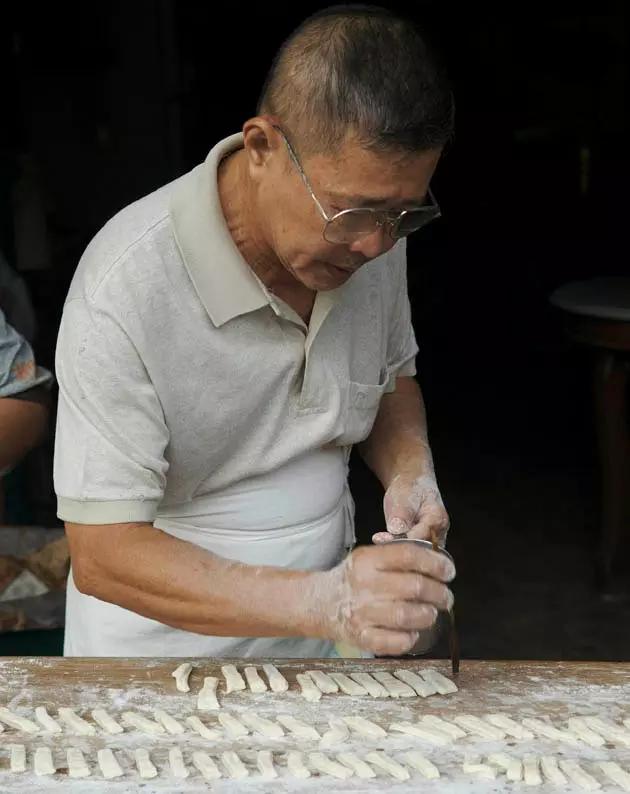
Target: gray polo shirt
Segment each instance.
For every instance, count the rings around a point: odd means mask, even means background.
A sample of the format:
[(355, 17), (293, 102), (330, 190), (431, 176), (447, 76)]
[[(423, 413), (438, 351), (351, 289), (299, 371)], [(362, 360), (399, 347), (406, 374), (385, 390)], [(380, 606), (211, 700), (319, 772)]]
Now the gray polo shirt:
[[(318, 294), (308, 328), (290, 307), (268, 292), (251, 271), (234, 244), (222, 215), (217, 186), (217, 166), (224, 155), (242, 144), (238, 134), (215, 145), (204, 164), (117, 214), (94, 238), (79, 264), (66, 302), (58, 342), (56, 367), (60, 390), (55, 458), (55, 480), (60, 518), (76, 523), (99, 524), (148, 521), (172, 534), (236, 560), (266, 562), (265, 548), (274, 550), (268, 563), (294, 567), (328, 567), (337, 561), (344, 541), (323, 542), (313, 527), (335, 515), (346, 496), (346, 467), (349, 448), (369, 436), (383, 392), (394, 389), (396, 376), (413, 375), (416, 351), (406, 287), (405, 241), (363, 267), (342, 288)], [(297, 528), (304, 540), (304, 553), (296, 553), (300, 540), (273, 545)], [(346, 522), (330, 519), (326, 537), (348, 530)], [(194, 643), (188, 646), (193, 652), (209, 650)]]

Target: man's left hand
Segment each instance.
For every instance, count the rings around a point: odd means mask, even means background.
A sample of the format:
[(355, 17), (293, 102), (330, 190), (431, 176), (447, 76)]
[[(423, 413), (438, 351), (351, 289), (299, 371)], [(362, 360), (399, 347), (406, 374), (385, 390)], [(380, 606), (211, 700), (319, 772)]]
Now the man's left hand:
[(384, 499), (384, 511), (387, 531), (374, 534), (372, 539), (374, 543), (381, 543), (396, 537), (406, 536), (410, 538), (432, 540), (432, 532), (437, 535), (440, 546), (444, 546), (449, 526), (449, 518), (440, 494), (434, 474), (427, 474), (417, 477), (401, 474), (394, 478), (386, 491)]

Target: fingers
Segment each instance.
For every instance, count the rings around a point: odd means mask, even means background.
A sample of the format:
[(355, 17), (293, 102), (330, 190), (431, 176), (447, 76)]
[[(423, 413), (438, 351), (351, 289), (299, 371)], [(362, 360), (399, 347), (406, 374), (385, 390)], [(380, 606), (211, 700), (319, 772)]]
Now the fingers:
[[(374, 590), (390, 601), (403, 603), (420, 602), (426, 605), (431, 605), (441, 611), (449, 611), (454, 604), (454, 597), (451, 591), (443, 584), (435, 580), (422, 575), (408, 572), (394, 573), (385, 572), (377, 575), (374, 580)], [(377, 605), (383, 602), (378, 598), (370, 602)], [(399, 627), (387, 625), (391, 627)]]
[(360, 634), (359, 641), (360, 646), (371, 651), (378, 656), (399, 656), (410, 652), (418, 640), (419, 636), (419, 632), (401, 632), (371, 627), (366, 629)]
[(455, 566), (448, 558), (443, 555), (413, 543), (392, 543), (367, 548), (378, 556), (375, 565), (376, 569), (382, 571), (408, 571), (420, 573), (443, 582), (450, 582), (455, 576)]
[(388, 601), (374, 602), (362, 610), (362, 618), (367, 625), (388, 630), (409, 632), (426, 629), (433, 625), (437, 619), (438, 611), (433, 605), (414, 602), (396, 601), (389, 602)]
[[(404, 518), (395, 515), (387, 518), (387, 532), (394, 536), (406, 535), (411, 529), (413, 521), (411, 520), (405, 520)], [(412, 514), (408, 517), (412, 520)]]
[(388, 532), (381, 532), (375, 533), (372, 537), (372, 542), (375, 544), (383, 543), (392, 540), (394, 536)]

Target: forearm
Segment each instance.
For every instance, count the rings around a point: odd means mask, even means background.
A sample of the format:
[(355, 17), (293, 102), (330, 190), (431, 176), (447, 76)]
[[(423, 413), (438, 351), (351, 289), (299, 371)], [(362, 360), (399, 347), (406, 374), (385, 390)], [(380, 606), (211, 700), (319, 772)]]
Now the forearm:
[(427, 427), (425, 409), (421, 391), (414, 378), (410, 377), (397, 378), (396, 390), (383, 396), (376, 420), (369, 438), (359, 446), (362, 457), (384, 486), (388, 488), (394, 478), (398, 475), (418, 476), (433, 475), (433, 463), (427, 435)]
[(45, 429), (48, 415), (47, 406), (34, 402), (30, 402), (25, 399), (6, 398), (0, 398), (0, 469), (15, 465), (40, 439)]
[(201, 634), (224, 636), (293, 636), (326, 637), (329, 632), (324, 600), (326, 588), (322, 580), (326, 573), (287, 570), (263, 566), (251, 566), (225, 559), (169, 535), (149, 524), (127, 524), (98, 527), (67, 524), (73, 567), (73, 578), (80, 591), (175, 628)]

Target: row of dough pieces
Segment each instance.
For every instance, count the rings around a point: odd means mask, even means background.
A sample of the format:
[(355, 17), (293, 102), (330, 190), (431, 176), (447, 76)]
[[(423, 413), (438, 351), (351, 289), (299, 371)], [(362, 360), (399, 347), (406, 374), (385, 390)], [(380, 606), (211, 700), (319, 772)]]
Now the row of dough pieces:
[[(315, 670), (297, 674), (296, 678), (304, 698), (315, 703), (325, 694), (336, 694), (340, 692), (355, 697), (369, 696), (377, 698), (389, 698), (426, 697), (437, 694), (445, 695), (457, 692), (458, 688), (454, 683), (436, 670), (429, 668), (416, 673), (407, 669), (395, 670), (393, 674), (381, 671), (352, 673), (348, 674)], [(276, 693), (288, 692), (289, 682), (274, 664), (264, 664), (262, 668), (268, 680), (267, 685), (255, 666), (245, 666), (243, 676), (235, 665), (229, 664), (221, 667), (225, 683), (225, 694), (249, 689), (253, 693), (263, 693), (269, 690)], [(202, 710), (220, 709), (217, 692), (220, 681), (217, 677), (209, 676), (204, 678), (204, 684), (198, 696), (198, 708)], [(182, 692), (190, 692), (189, 678), (193, 668), (192, 663), (183, 663), (173, 671), (177, 689)]]
[[(436, 745), (444, 746), (469, 735), (492, 741), (499, 741), (508, 737), (520, 740), (532, 740), (535, 736), (578, 746), (582, 742), (597, 748), (610, 744), (630, 747), (630, 719), (624, 720), (624, 727), (614, 722), (591, 716), (568, 718), (568, 729), (558, 728), (545, 720), (536, 718), (524, 718), (520, 723), (506, 714), (489, 714), (481, 718), (473, 715), (459, 714), (449, 720), (433, 715), (423, 715), (418, 722), (394, 722), (389, 727), (389, 732), (406, 734)], [(275, 720), (266, 719), (249, 710), (236, 717), (222, 710), (217, 713), (217, 721), (230, 738), (239, 738), (256, 732), (266, 738), (279, 739), (285, 735), (285, 730), (298, 738), (320, 741), (327, 747), (349, 739), (349, 727), (364, 737), (381, 738), (387, 737), (387, 731), (377, 723), (360, 716), (351, 716), (329, 719), (329, 729), (322, 736), (315, 727), (289, 715), (278, 715)], [(120, 723), (103, 709), (94, 709), (91, 713), (96, 726), (77, 714), (73, 709), (60, 707), (58, 711), (59, 719), (71, 733), (89, 736), (97, 735), (96, 724), (106, 733), (113, 735), (122, 733), (127, 727), (149, 735), (180, 735), (187, 732), (187, 728), (179, 721), (161, 709), (155, 709), (152, 719), (132, 711), (123, 712)], [(46, 732), (56, 734), (62, 733), (62, 725), (43, 707), (37, 707), (34, 712), (39, 725), (27, 718), (16, 714), (5, 707), (0, 707), (0, 721), (15, 729), (30, 733)], [(189, 729), (206, 739), (218, 740), (222, 738), (220, 727), (210, 727), (196, 716), (188, 716), (185, 720)]]
[[(501, 753), (487, 757), (487, 764), (472, 758), (464, 760), (462, 771), (466, 774), (486, 779), (496, 779), (496, 767), (504, 771), (508, 780), (534, 786), (542, 785), (543, 779), (555, 785), (565, 786), (568, 778), (583, 789), (593, 791), (601, 788), (601, 784), (575, 760), (543, 756), (525, 755), (522, 761)], [(382, 751), (371, 751), (362, 758), (352, 752), (340, 752), (335, 761), (321, 752), (302, 753), (298, 750), (287, 753), (286, 775), (295, 778), (307, 778), (311, 776), (310, 766), (316, 773), (346, 780), (354, 775), (363, 779), (376, 778), (375, 768), (397, 780), (403, 781), (412, 778), (408, 768)], [(224, 751), (220, 757), (223, 770), (205, 751), (192, 752), (192, 764), (206, 780), (215, 780), (226, 776), (232, 779), (242, 779), (250, 776), (250, 770), (235, 751)], [(402, 754), (407, 765), (428, 779), (440, 779), (440, 771), (431, 761), (416, 751), (408, 751)], [(97, 758), (101, 774), (107, 779), (119, 778), (125, 774), (113, 750), (107, 747), (98, 751)], [(66, 754), (68, 774), (71, 778), (91, 777), (92, 772), (80, 748), (69, 748)], [(608, 780), (630, 792), (630, 775), (616, 762), (602, 761), (597, 764)], [(134, 763), (141, 779), (151, 779), (160, 775), (147, 750), (140, 747), (133, 752)], [(53, 775), (57, 772), (49, 747), (39, 747), (35, 750), (33, 764), (35, 775)], [(257, 752), (256, 763), (260, 778), (272, 781), (279, 776), (272, 752), (267, 749)], [(169, 777), (184, 779), (191, 775), (180, 748), (171, 748), (168, 757)], [(10, 745), (10, 766), (12, 773), (26, 772), (26, 748), (22, 745)]]

